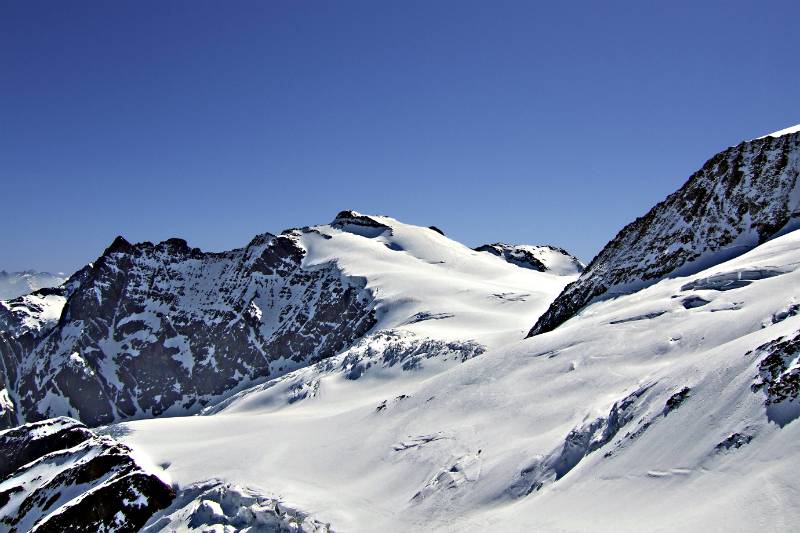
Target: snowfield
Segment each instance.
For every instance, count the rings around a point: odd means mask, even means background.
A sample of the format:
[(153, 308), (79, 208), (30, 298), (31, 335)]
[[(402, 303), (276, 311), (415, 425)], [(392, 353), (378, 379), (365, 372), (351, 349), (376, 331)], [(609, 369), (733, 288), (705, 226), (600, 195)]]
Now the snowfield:
[(384, 228), (367, 228), (353, 224), (338, 224), (315, 226), (301, 235), (301, 245), (307, 253), (302, 266), (309, 269), (334, 261), (345, 275), (366, 279), (366, 288), (375, 296), (378, 321), (375, 330), (395, 328), (420, 335), (450, 340), (470, 339), (491, 346), (511, 336), (518, 337), (529, 328), (530, 317), (541, 314), (557, 294), (569, 283), (575, 280), (580, 272), (565, 267), (562, 254), (542, 254), (542, 260), (549, 271), (543, 272), (518, 267), (490, 254), (476, 251), (431, 229), (403, 223), (387, 216), (367, 216), (352, 214), (380, 223)]
[[(530, 322), (565, 284), (564, 277), (518, 268), (486, 253), (467, 264), (470, 249), (444, 246), (444, 238), (432, 231), (427, 235), (390, 220), (393, 235), (367, 238), (331, 228), (336, 239), (306, 239), (307, 265), (334, 259), (351, 275), (364, 276), (378, 299), (379, 324), (370, 335), (342, 354), (242, 392), (198, 416), (142, 420), (115, 425), (117, 437), (159, 466), (182, 488), (216, 479), (274, 497), (338, 531), (684, 531), (793, 531), (799, 522), (800, 404), (792, 384), (800, 370), (796, 353), (785, 347), (800, 331), (800, 232), (795, 231), (766, 242), (746, 254), (687, 277), (670, 277), (638, 292), (592, 304), (555, 331), (521, 340)], [(394, 253), (374, 254), (377, 244)]]

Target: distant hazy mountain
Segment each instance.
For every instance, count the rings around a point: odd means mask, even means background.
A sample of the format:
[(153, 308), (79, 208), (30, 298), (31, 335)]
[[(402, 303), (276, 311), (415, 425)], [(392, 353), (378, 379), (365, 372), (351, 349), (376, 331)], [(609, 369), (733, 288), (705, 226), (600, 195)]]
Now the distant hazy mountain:
[(0, 300), (4, 300), (18, 297), (32, 292), (39, 289), (52, 287), (60, 285), (67, 279), (62, 273), (55, 274), (47, 272), (38, 272), (30, 270), (19, 272), (7, 272), (3, 270), (0, 273)]

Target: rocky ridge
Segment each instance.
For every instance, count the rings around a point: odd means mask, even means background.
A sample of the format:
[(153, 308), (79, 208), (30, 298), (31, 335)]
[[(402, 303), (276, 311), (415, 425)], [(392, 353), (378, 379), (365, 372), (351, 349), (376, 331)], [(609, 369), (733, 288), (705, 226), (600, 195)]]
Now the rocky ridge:
[(219, 253), (205, 253), (180, 239), (132, 244), (119, 236), (97, 260), (71, 277), (62, 288), (44, 290), (0, 305), (0, 377), (5, 384), (2, 421), (5, 426), (60, 415), (73, 416), (92, 426), (121, 419), (196, 412), (215, 398), (247, 384), (333, 355), (367, 332), (375, 324), (370, 295), (361, 279), (345, 276), (334, 263), (303, 268), (304, 250), (298, 241), (299, 229), (278, 236), (267, 234), (257, 236), (245, 248)]
[(528, 333), (532, 336), (551, 331), (572, 317), (586, 305), (594, 300), (634, 291), (654, 283), (668, 276), (687, 275), (741, 254), (783, 231), (796, 227), (800, 218), (800, 188), (797, 183), (800, 172), (800, 131), (780, 136), (769, 136), (741, 143), (721, 152), (710, 159), (679, 189), (644, 215), (622, 229), (587, 266), (578, 280), (566, 287)]

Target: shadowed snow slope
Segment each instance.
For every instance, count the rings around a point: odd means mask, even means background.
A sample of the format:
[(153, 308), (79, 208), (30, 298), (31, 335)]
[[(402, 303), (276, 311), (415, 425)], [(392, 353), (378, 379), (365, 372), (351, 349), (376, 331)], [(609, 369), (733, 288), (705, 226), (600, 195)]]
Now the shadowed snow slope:
[[(531, 305), (490, 295), (510, 292), (518, 271), (500, 269), (488, 253), (478, 262), (467, 261), (471, 252), (450, 244), (434, 231), (420, 239), (418, 230), (375, 216), (393, 235), (356, 223), (303, 242), (310, 256), (322, 264), (344, 248), (355, 253), (338, 255), (340, 268), (354, 277), (380, 271), (366, 283), (376, 297), (383, 332), (366, 337), (344, 353), (247, 390), (201, 416), (134, 421), (119, 425), (125, 442), (167, 468), (172, 479), (184, 486), (215, 477), (242, 486), (261, 487), (339, 531), (636, 531), (645, 528), (664, 531), (792, 531), (799, 521), (800, 411), (798, 407), (800, 268), (800, 232), (792, 232), (764, 243), (745, 254), (688, 276), (665, 279), (633, 294), (590, 304), (582, 313), (555, 331), (515, 342), (492, 342), (501, 336), (491, 332), (495, 320), (505, 320), (503, 305)], [(420, 349), (420, 336), (434, 336), (433, 324), (445, 337)], [(421, 273), (401, 292), (395, 285), (413, 271)], [(479, 356), (466, 339), (476, 339), (489, 348)], [(373, 256), (374, 265), (340, 258)], [(429, 318), (408, 324), (408, 317), (424, 311)], [(383, 254), (354, 252), (384, 245)]]

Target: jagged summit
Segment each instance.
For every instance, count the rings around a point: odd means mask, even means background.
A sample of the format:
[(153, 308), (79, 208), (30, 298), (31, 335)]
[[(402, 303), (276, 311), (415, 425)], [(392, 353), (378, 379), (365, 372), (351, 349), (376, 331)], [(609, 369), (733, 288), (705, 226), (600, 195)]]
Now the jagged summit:
[(794, 227), (800, 219), (800, 189), (797, 184), (800, 173), (800, 131), (743, 142), (723, 151), (711, 158), (678, 190), (643, 216), (621, 230), (590, 263), (577, 281), (568, 286), (536, 323), (528, 335), (534, 335), (552, 330), (573, 316), (585, 305), (597, 298), (636, 290), (669, 276), (690, 273), (741, 254), (784, 230)]

